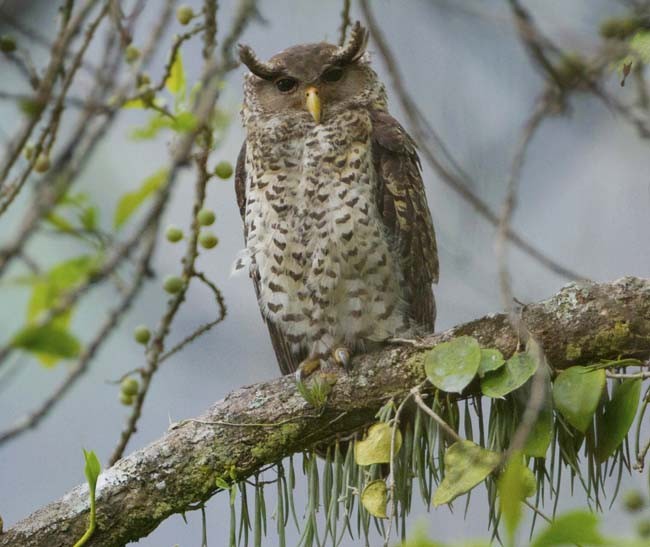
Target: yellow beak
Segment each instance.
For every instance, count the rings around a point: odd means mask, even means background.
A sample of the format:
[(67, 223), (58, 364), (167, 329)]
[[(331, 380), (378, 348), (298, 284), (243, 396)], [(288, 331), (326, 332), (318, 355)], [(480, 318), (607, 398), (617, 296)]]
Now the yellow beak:
[(318, 88), (311, 86), (306, 89), (306, 107), (312, 116), (314, 120), (317, 125), (320, 121), (321, 115), (321, 103)]

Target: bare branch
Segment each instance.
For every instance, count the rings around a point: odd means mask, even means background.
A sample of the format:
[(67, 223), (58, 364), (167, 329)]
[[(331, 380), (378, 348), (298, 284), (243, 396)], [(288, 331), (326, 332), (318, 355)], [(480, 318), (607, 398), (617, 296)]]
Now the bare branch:
[[(467, 178), (447, 168), (438, 157), (433, 147), (428, 143), (434, 138), (437, 145), (442, 141), (422, 117), (417, 106), (404, 87), (402, 78), (393, 55), (385, 39), (374, 18), (368, 0), (359, 0), (369, 29), (390, 76), (392, 84), (407, 117), (414, 137), (419, 146), (419, 150), (425, 159), (447, 185), (457, 193), (491, 224), (496, 227), (499, 223), (499, 216), (490, 208), (488, 204), (475, 194), (471, 190), (466, 182)], [(536, 260), (546, 268), (567, 279), (584, 279), (585, 277), (560, 264), (528, 242), (515, 232), (509, 229), (508, 237), (517, 247)], [(455, 162), (449, 160), (453, 167)]]
[(350, 12), (351, 4), (351, 0), (343, 0), (343, 5), (341, 13), (341, 22), (339, 40), (338, 42), (339, 46), (344, 46), (346, 39), (347, 31), (351, 24)]

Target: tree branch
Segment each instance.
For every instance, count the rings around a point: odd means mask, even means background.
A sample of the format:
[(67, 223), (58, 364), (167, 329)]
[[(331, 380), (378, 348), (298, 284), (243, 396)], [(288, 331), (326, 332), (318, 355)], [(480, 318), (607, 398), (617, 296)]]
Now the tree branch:
[[(310, 408), (297, 392), (292, 377), (286, 377), (235, 390), (197, 419), (177, 423), (161, 439), (121, 460), (101, 475), (97, 489), (97, 530), (88, 544), (94, 546), (121, 545), (147, 535), (169, 516), (208, 499), (218, 491), (214, 480), (243, 479), (286, 456), (359, 429), (375, 421), (375, 413), (389, 398), (402, 399), (425, 378), (422, 364), (426, 349), (418, 347), (389, 347), (356, 359), (352, 373), (339, 376), (322, 413)], [(551, 299), (526, 306), (522, 309), (522, 321), (544, 348), (548, 362), (555, 369), (624, 357), (647, 358), (650, 354), (650, 280), (629, 277), (609, 284), (574, 283), (567, 286)], [(71, 545), (85, 530), (89, 508), (87, 486), (79, 486), (59, 500), (37, 511), (0, 536), (0, 546), (24, 547)], [(493, 314), (426, 338), (424, 342), (433, 345), (460, 335), (473, 335), (485, 347), (497, 347), (507, 358), (517, 349), (518, 339), (505, 314)]]

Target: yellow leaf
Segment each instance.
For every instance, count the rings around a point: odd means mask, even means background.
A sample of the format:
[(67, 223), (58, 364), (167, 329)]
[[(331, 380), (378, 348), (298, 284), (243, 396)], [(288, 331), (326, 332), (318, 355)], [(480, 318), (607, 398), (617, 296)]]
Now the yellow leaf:
[(469, 491), (484, 480), (500, 463), (501, 457), (498, 453), (486, 449), (468, 440), (463, 440), (455, 443), (446, 451), (444, 457), (445, 475), (434, 495), (433, 502), (435, 506), (448, 503), (457, 497)]
[(177, 52), (170, 70), (170, 74), (165, 83), (165, 85), (170, 92), (174, 94), (184, 93), (186, 84), (185, 76), (181, 54), (179, 49)]
[(122, 108), (127, 109), (147, 109), (148, 105), (141, 100), (143, 99), (133, 99), (125, 102), (122, 106)]
[[(358, 465), (369, 465), (390, 462), (391, 448), (392, 428), (388, 423), (381, 422), (375, 424), (370, 427), (366, 436), (364, 439), (355, 443), (354, 450), (355, 460)], [(399, 451), (402, 441), (400, 430), (396, 430), (395, 439), (395, 455)]]
[(388, 518), (386, 513), (387, 503), (387, 488), (385, 482), (382, 480), (375, 480), (366, 485), (361, 495), (361, 503), (368, 512), (375, 517), (380, 518)]
[(120, 199), (117, 206), (114, 217), (114, 225), (117, 229), (121, 228), (137, 209), (164, 184), (167, 178), (168, 170), (165, 168), (161, 168), (143, 181), (138, 189), (132, 192), (125, 193)]

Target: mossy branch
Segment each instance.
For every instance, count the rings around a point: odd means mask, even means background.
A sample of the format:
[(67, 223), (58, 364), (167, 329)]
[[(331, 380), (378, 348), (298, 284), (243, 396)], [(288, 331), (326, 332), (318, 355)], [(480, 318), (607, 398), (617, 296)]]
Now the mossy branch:
[[(389, 398), (402, 399), (425, 378), (422, 363), (426, 348), (394, 345), (356, 359), (353, 372), (339, 377), (322, 412), (315, 412), (296, 391), (293, 378), (287, 377), (238, 389), (214, 405), (198, 418), (177, 424), (161, 439), (121, 460), (100, 476), (97, 491), (97, 529), (87, 545), (98, 546), (121, 545), (147, 535), (168, 517), (206, 500), (219, 491), (215, 484), (244, 479), (288, 455), (354, 431), (375, 421), (375, 413)], [(650, 356), (650, 280), (628, 277), (609, 284), (572, 283), (548, 300), (526, 306), (521, 311), (523, 323), (543, 346), (549, 364), (555, 369), (627, 357), (646, 359)], [(39, 510), (0, 535), (0, 546), (24, 547), (70, 545), (83, 534), (88, 521), (89, 495), (87, 486), (79, 486), (59, 500)], [(460, 335), (474, 336), (484, 347), (496, 347), (508, 358), (518, 347), (518, 338), (505, 315), (493, 314), (428, 337), (423, 341), (432, 346)], [(279, 424), (275, 427), (260, 427), (253, 424)]]

